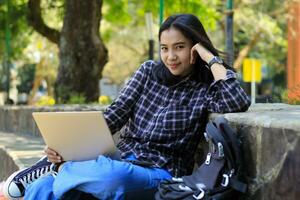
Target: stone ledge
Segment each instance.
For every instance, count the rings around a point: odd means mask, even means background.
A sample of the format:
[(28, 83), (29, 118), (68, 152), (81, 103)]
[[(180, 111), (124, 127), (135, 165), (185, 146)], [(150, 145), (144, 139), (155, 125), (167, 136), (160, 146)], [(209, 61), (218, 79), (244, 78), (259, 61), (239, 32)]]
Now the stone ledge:
[(295, 106), (284, 104), (257, 104), (250, 107), (249, 111), (242, 113), (230, 113), (224, 114), (225, 116), (230, 122), (235, 123), (260, 127), (269, 128), (281, 129), (285, 129), (293, 131), (300, 136), (300, 106)]
[(106, 107), (95, 104), (96, 105), (65, 105), (47, 106), (43, 107), (29, 106), (0, 106), (0, 131), (9, 132), (14, 133), (18, 135), (23, 135), (36, 136), (40, 137), (40, 133), (32, 117), (32, 112), (43, 112), (66, 111), (95, 111), (104, 110)]

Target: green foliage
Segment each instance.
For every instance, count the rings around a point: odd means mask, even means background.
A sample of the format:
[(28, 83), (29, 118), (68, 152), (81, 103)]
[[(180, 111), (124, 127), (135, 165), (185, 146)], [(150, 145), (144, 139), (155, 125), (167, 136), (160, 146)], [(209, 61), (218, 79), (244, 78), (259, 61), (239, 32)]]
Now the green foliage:
[(84, 104), (86, 103), (86, 99), (84, 95), (82, 94), (72, 93), (70, 96), (70, 98), (67, 103), (68, 104)]
[(121, 1), (109, 0), (105, 0), (104, 2), (103, 11), (101, 12), (106, 13), (103, 15), (105, 20), (113, 24), (121, 26), (125, 26), (129, 24), (130, 20), (131, 20), (128, 11), (128, 1), (120, 0)]
[(211, 30), (216, 30), (217, 20), (221, 18), (221, 13), (217, 11), (217, 8), (221, 5), (221, 1), (217, 0), (212, 1), (204, 0), (180, 0), (174, 1), (170, 0), (166, 0), (165, 3), (165, 15), (166, 17), (175, 13), (192, 13), (199, 17), (205, 28)]
[[(61, 85), (62, 86), (57, 86), (56, 90), (58, 94), (55, 95), (61, 98), (59, 98), (54, 101), (58, 104), (82, 104), (86, 103), (86, 96), (85, 98), (84, 94), (80, 94), (75, 92), (71, 93), (68, 91), (73, 91), (69, 88)], [(64, 99), (68, 99), (67, 101)]]
[(235, 2), (234, 25), (234, 39), (236, 54), (248, 45), (258, 33), (258, 37), (253, 47), (250, 51), (247, 57), (258, 58), (268, 67), (268, 77), (273, 79), (274, 86), (273, 93), (276, 97), (276, 100), (281, 98), (280, 92), (286, 87), (285, 76), (287, 75), (284, 73), (287, 60), (287, 19), (289, 14), (287, 8), (286, 10), (287, 3), (294, 0), (278, 1), (267, 0), (263, 1), (254, 1), (238, 0)]
[[(269, 70), (268, 78), (272, 78), (273, 87), (272, 98), (274, 102), (283, 102), (291, 104), (300, 104), (300, 94), (299, 85), (292, 88), (286, 89), (286, 76), (287, 54), (287, 36), (288, 20), (293, 18), (288, 11), (288, 3), (299, 1), (300, 0), (271, 1), (273, 0), (257, 1), (247, 1), (240, 0), (236, 9), (235, 16), (235, 30), (237, 30), (236, 39), (237, 42), (236, 47), (241, 48), (246, 45), (256, 32), (260, 31), (259, 40), (251, 51), (248, 56), (259, 58), (268, 66)], [(243, 35), (239, 34), (243, 31)]]
[(67, 102), (63, 101), (64, 99), (68, 99), (70, 95), (69, 95), (68, 91), (70, 91), (70, 88), (67, 87), (62, 85), (56, 85), (55, 88), (56, 86), (55, 90), (56, 90), (55, 96), (57, 104), (63, 104)]
[(64, 12), (65, 0), (41, 0), (42, 16), (47, 25), (58, 30), (60, 30), (62, 26), (63, 22)]
[[(25, 0), (9, 0), (0, 2), (0, 27), (2, 27), (0, 34), (0, 59), (3, 60), (4, 52), (6, 48), (4, 40), (5, 41), (7, 37), (7, 33), (5, 28), (7, 23), (10, 31), (10, 52), (11, 60), (19, 58), (22, 56), (22, 51), (28, 43), (29, 34), (28, 34), (30, 30), (27, 25), (26, 19), (27, 3)], [(9, 4), (6, 2), (9, 1)], [(9, 10), (8, 8), (9, 5)]]
[[(124, 80), (128, 77), (130, 77), (140, 64), (147, 59), (147, 43), (146, 32), (144, 27), (138, 26), (140, 27), (132, 27), (125, 29), (121, 31), (117, 31), (114, 35), (106, 44), (109, 49), (109, 61), (106, 65), (103, 72), (103, 77), (107, 77), (111, 82), (120, 86), (124, 83)], [(134, 32), (138, 33), (140, 34), (131, 34)], [(138, 42), (132, 42), (134, 41), (140, 41)]]
[[(5, 28), (8, 19), (8, 23), (10, 32), (10, 50), (11, 48), (10, 57), (10, 61), (25, 59), (26, 55), (23, 54), (23, 50), (26, 48), (29, 43), (33, 32), (32, 27), (28, 26), (26, 13), (27, 14), (28, 10), (27, 6), (28, 0), (1, 0), (0, 5), (0, 28), (1, 26), (0, 35), (0, 60), (3, 60), (4, 53), (6, 49), (5, 46), (6, 33)], [(45, 21), (52, 27), (57, 28), (61, 28), (64, 11), (64, 0), (42, 0), (42, 13)], [(7, 1), (8, 3), (9, 2), (9, 11)]]
[[(104, 1), (103, 10), (103, 15), (104, 19), (107, 23), (105, 27), (104, 38), (108, 40), (112, 34), (113, 30), (118, 27), (122, 29), (125, 28), (136, 26), (145, 26), (145, 12), (151, 12), (153, 16), (154, 26), (159, 26), (159, 1), (145, 0), (146, 1), (134, 0), (121, 0), (117, 2), (114, 0), (108, 0)], [(221, 5), (222, 0), (215, 0), (211, 1), (207, 0), (164, 0), (164, 19), (173, 14), (180, 13), (192, 13), (198, 16), (206, 29), (215, 30), (217, 24), (217, 20), (221, 18), (220, 12), (217, 12), (218, 6)]]
[(25, 93), (29, 94), (33, 86), (34, 79), (36, 66), (35, 64), (25, 64), (25, 65), (19, 68), (18, 68), (17, 72), (17, 76), (20, 82), (17, 86), (17, 89), (19, 93)]

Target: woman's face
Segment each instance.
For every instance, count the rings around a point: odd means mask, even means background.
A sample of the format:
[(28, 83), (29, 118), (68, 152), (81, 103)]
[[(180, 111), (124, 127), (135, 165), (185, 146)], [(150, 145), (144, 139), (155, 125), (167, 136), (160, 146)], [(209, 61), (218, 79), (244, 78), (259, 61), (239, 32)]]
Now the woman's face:
[(160, 52), (161, 58), (163, 62), (173, 75), (185, 76), (191, 72), (193, 68), (193, 66), (190, 62), (191, 55), (192, 41), (186, 38), (178, 29), (172, 27), (170, 28), (165, 30), (161, 33), (160, 40), (160, 46), (161, 50)]

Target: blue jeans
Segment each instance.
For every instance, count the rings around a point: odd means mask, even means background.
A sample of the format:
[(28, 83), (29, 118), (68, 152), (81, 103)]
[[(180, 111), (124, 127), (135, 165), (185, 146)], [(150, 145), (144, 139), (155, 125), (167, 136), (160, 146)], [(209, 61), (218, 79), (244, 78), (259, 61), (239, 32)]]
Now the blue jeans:
[[(100, 156), (95, 160), (77, 162), (66, 162), (58, 174), (55, 178), (51, 175), (46, 176), (35, 181), (26, 188), (24, 199), (27, 200), (53, 200), (61, 198), (63, 194), (72, 189), (76, 189), (88, 193), (90, 193), (97, 198), (102, 199), (124, 199), (124, 193), (132, 191), (157, 187), (160, 181), (164, 179), (170, 179), (171, 177), (170, 173), (165, 170), (160, 168), (142, 167), (128, 162), (113, 160), (104, 156)], [(130, 156), (131, 159), (134, 156)]]

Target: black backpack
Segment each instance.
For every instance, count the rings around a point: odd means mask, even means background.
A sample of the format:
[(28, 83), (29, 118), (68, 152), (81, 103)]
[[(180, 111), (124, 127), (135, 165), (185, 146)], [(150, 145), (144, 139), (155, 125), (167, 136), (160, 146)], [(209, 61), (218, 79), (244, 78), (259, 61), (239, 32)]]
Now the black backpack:
[(247, 189), (247, 185), (244, 183), (243, 176), (243, 164), (241, 150), (241, 142), (233, 129), (229, 125), (227, 121), (224, 117), (218, 117), (213, 121), (209, 121), (206, 127), (206, 131), (204, 135), (209, 145), (209, 151), (205, 160), (200, 167), (189, 176), (184, 176), (180, 178), (173, 178), (170, 180), (165, 180), (161, 182), (155, 195), (155, 200), (169, 200), (176, 199), (193, 200), (197, 199), (210, 200), (229, 200), (239, 199), (240, 193), (246, 193)]

